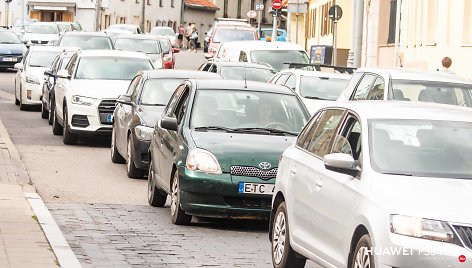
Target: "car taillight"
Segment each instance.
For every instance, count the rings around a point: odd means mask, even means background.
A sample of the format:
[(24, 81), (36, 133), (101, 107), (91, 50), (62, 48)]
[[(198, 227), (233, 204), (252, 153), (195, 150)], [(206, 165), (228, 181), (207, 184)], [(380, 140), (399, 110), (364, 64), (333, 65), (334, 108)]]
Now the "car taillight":
[(173, 69), (172, 64), (172, 62), (166, 62), (166, 61), (163, 63), (164, 69)]

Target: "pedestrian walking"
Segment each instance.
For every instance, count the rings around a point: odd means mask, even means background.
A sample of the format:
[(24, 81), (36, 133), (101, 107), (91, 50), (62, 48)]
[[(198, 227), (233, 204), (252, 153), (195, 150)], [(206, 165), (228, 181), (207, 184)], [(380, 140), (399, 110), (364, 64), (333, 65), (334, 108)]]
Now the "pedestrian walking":
[(446, 57), (443, 58), (441, 62), (442, 66), (441, 69), (437, 69), (437, 71), (447, 72), (448, 73), (453, 74), (455, 73), (451, 71), (450, 68), (452, 64), (452, 60), (451, 58), (446, 56)]
[(198, 36), (198, 33), (195, 27), (192, 30), (191, 38), (191, 42), (192, 52), (196, 53), (197, 51)]
[(178, 42), (179, 48), (182, 48), (183, 46), (183, 38), (185, 34), (185, 29), (182, 24), (178, 27)]
[(185, 29), (186, 38), (187, 42), (187, 47), (189, 52), (191, 51), (190, 46), (190, 37), (192, 33), (193, 26), (194, 25), (190, 22), (186, 28)]

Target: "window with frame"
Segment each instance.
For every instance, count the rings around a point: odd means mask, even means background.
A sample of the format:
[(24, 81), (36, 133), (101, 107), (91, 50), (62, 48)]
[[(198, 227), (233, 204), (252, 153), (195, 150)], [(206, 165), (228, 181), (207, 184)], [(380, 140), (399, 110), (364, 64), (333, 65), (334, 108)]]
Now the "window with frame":
[(140, 76), (136, 76), (131, 82), (129, 86), (126, 94), (131, 96), (134, 92), (138, 84), (141, 77)]
[(331, 153), (343, 153), (351, 155), (355, 160), (359, 160), (361, 153), (361, 128), (359, 120), (353, 115), (349, 115), (340, 134), (336, 136)]
[(313, 126), (316, 126), (322, 116), (323, 112), (324, 113), (323, 109), (322, 111), (318, 111), (306, 125), (299, 135), (296, 142), (297, 146), (303, 149), (307, 150), (307, 147), (310, 142), (309, 138), (307, 137), (311, 136), (316, 129), (317, 128)]
[(77, 59), (78, 57), (76, 53), (75, 55), (73, 55), (69, 63), (67, 68), (69, 75), (72, 75), (76, 66), (77, 62)]
[(190, 93), (189, 95), (190, 90), (188, 86), (184, 88), (184, 90), (179, 99), (179, 101), (174, 112), (175, 117), (177, 120), (177, 124), (180, 125), (185, 115), (187, 109)]
[(376, 79), (376, 76), (372, 74), (365, 74), (358, 85), (357, 85), (356, 89), (352, 98), (354, 100), (366, 100), (368, 94), (374, 83)]
[(287, 80), (285, 84), (285, 86), (293, 90), (296, 88), (296, 75), (292, 74)]
[(339, 124), (344, 114), (344, 110), (336, 109), (327, 109), (320, 118), (319, 121), (311, 128), (315, 130), (310, 132), (313, 133), (307, 137), (308, 143), (306, 150), (321, 158), (330, 152), (331, 147), (332, 139), (335, 134)]
[(182, 93), (186, 86), (187, 85), (183, 84), (176, 89), (170, 101), (167, 106), (165, 111), (164, 114), (169, 117), (173, 117), (173, 113), (175, 109), (174, 109)]
[(384, 79), (381, 77), (377, 77), (373, 85), (369, 91), (367, 95), (366, 100), (383, 100), (384, 98)]
[(245, 62), (249, 61), (247, 59), (247, 54), (243, 51), (241, 51), (240, 54), (239, 61), (241, 62)]

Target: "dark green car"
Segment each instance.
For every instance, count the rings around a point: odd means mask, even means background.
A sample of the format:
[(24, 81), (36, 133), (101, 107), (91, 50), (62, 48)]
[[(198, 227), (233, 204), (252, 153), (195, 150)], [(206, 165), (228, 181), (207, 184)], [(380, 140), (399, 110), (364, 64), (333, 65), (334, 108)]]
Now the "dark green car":
[(288, 88), (266, 83), (225, 80), (187, 80), (176, 89), (162, 116), (156, 125), (150, 148), (150, 163), (148, 181), (148, 201), (151, 206), (164, 206), (168, 194), (171, 196), (171, 219), (174, 224), (189, 224), (192, 216), (230, 218), (267, 219), (270, 215), (271, 201), (279, 158), (283, 152), (294, 140), (309, 118), (309, 113), (299, 98)]

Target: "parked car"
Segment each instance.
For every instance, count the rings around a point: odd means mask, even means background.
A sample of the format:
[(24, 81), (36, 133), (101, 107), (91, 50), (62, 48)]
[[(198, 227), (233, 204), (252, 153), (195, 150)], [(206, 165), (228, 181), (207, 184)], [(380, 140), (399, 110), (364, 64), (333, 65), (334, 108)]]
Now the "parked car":
[(61, 49), (57, 47), (47, 46), (32, 46), (26, 53), (22, 62), (16, 63), (14, 67), (17, 71), (15, 78), (15, 104), (20, 106), (20, 110), (25, 110), (32, 105), (41, 105), (41, 96), (42, 86), (44, 82), (44, 73), (50, 66), (56, 56), (60, 53)]
[[(272, 28), (264, 28), (260, 30), (260, 40), (265, 41), (267, 41), (266, 37), (268, 37), (268, 36), (272, 38), (272, 34), (273, 30)], [(287, 40), (287, 31), (283, 29), (278, 29), (277, 32), (277, 37), (275, 41), (286, 42)]]
[(252, 63), (232, 62), (228, 62), (215, 60), (202, 64), (199, 68), (199, 70), (209, 72), (218, 73), (226, 79), (237, 80), (247, 80), (252, 81), (267, 82), (277, 71), (265, 64)]
[(303, 267), (307, 258), (327, 267), (466, 267), (471, 264), (458, 262), (459, 255), (470, 256), (472, 224), (472, 214), (466, 209), (472, 200), (469, 194), (472, 190), (472, 166), (470, 156), (472, 152), (472, 111), (467, 108), (435, 104), (425, 104), (409, 102), (357, 102), (333, 103), (320, 110), (309, 122), (294, 143), (282, 155), (276, 180), (269, 231), (273, 263), (274, 267)]
[(251, 27), (247, 19), (243, 19), (225, 18), (217, 18), (214, 22), (211, 28), (206, 32), (205, 33), (204, 44), (204, 48), (203, 53), (208, 53), (209, 44), (210, 44), (212, 37), (214, 34), (215, 30), (217, 27), (217, 25), (233, 25), (247, 27)]
[(45, 78), (42, 89), (41, 102), (41, 117), (44, 119), (48, 119), (49, 124), (52, 125), (53, 119), (54, 109), (54, 105), (55, 87), (57, 79), (57, 72), (60, 70), (65, 70), (68, 63), (73, 54), (79, 49), (77, 48), (65, 48), (60, 54), (56, 56), (50, 67), (44, 72)]
[(126, 94), (119, 97), (117, 103), (113, 116), (112, 145), (111, 143), (111, 159), (113, 163), (127, 163), (127, 175), (131, 178), (142, 178), (147, 170), (149, 165), (149, 147), (155, 124), (161, 115), (165, 107), (176, 88), (186, 79), (194, 78), (217, 79), (221, 79), (220, 75), (195, 71), (167, 70), (154, 70), (152, 71), (142, 71), (133, 79)]
[(23, 56), (26, 52), (27, 48), (21, 41), (17, 35), (13, 31), (7, 30), (0, 30), (0, 69), (5, 68), (13, 68), (15, 64), (22, 61)]
[(29, 25), (26, 30), (22, 37), (22, 42), (28, 47), (32, 45), (54, 45), (59, 38), (59, 34), (60, 32), (58, 27), (55, 23), (49, 22), (34, 22)]
[(354, 73), (348, 85), (338, 99), (339, 101), (356, 100), (393, 100), (410, 101), (431, 102), (462, 106), (472, 107), (472, 81), (464, 79), (448, 73), (438, 72), (429, 72), (409, 70), (402, 68), (362, 68)]
[(239, 42), (229, 42), (222, 44), (215, 56), (216, 59), (231, 61), (252, 62), (258, 63), (261, 62), (269, 64), (270, 66), (279, 71), (288, 68), (288, 63), (309, 63), (310, 61), (308, 56), (304, 49), (300, 45), (284, 42), (245, 41)]
[(107, 29), (106, 27), (106, 31), (109, 30), (123, 30), (130, 31), (135, 34), (141, 34), (143, 33), (139, 25), (131, 24), (112, 24), (114, 25), (110, 25)]
[(61, 47), (77, 47), (83, 50), (92, 49), (105, 49), (110, 50), (114, 49), (114, 46), (112, 40), (109, 36), (104, 33), (96, 32), (87, 32), (75, 31), (73, 32), (67, 32), (61, 35), (61, 36), (57, 42), (57, 45)]
[(113, 42), (114, 43), (117, 37), (123, 34), (133, 34), (133, 32), (128, 30), (121, 30), (113, 29), (109, 29), (102, 32), (106, 33), (112, 40)]
[(258, 38), (256, 29), (249, 24), (239, 21), (230, 21), (217, 21), (211, 33), (208, 37), (208, 55), (206, 55), (206, 58), (210, 58), (214, 57), (220, 46), (223, 42), (243, 41), (257, 40)]
[(331, 101), (336, 101), (337, 99), (348, 83), (351, 75), (332, 72), (309, 71), (294, 69), (287, 69), (289, 70), (284, 70), (278, 73), (270, 79), (269, 83), (283, 85), (293, 90), (298, 95), (301, 97), (304, 103), (313, 116), (322, 106)]
[(157, 27), (153, 27), (150, 32), (150, 34), (155, 35), (168, 37), (172, 45), (172, 47), (179, 47), (178, 44), (177, 36), (173, 29), (170, 27), (159, 26)]
[(163, 64), (165, 69), (174, 69), (175, 67), (175, 53), (179, 53), (180, 52), (180, 48), (173, 48), (171, 43), (169, 39), (168, 38), (163, 36), (159, 36), (158, 38), (160, 43), (163, 55)]
[(164, 68), (163, 60), (164, 56), (158, 37), (151, 35), (122, 34), (117, 36), (114, 44), (116, 50), (132, 51), (146, 53), (152, 60), (154, 64), (155, 68)]
[(149, 203), (154, 206), (164, 206), (168, 194), (171, 196), (171, 219), (174, 224), (188, 224), (193, 216), (218, 217), (269, 218), (270, 202), (279, 158), (284, 149), (288, 147), (308, 120), (309, 114), (300, 99), (290, 90), (284, 87), (258, 82), (230, 80), (195, 80), (191, 79), (180, 85), (175, 91), (155, 128), (150, 147), (150, 164), (148, 176), (149, 189), (148, 196)]
[(54, 109), (52, 128), (55, 135), (63, 134), (63, 144), (77, 144), (79, 136), (86, 135), (90, 136), (97, 135), (110, 135), (112, 130), (112, 117), (117, 97), (125, 93), (132, 78), (141, 70), (148, 70), (153, 68), (151, 59), (142, 53), (111, 50), (83, 50), (75, 53), (68, 64), (67, 69), (58, 71), (57, 75), (58, 79), (55, 86)]

